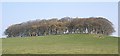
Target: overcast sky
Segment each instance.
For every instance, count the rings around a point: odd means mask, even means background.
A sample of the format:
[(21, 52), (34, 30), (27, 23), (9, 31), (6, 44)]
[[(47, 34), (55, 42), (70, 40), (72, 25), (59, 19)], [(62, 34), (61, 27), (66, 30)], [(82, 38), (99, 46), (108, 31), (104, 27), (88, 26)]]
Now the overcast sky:
[[(9, 26), (13, 24), (15, 24), (28, 21), (30, 20), (41, 19), (47, 18), (45, 19), (52, 18), (61, 18), (66, 16), (73, 17), (97, 17), (101, 16), (99, 17), (104, 17), (111, 21), (114, 25), (113, 25), (116, 31), (117, 32), (113, 33), (114, 36), (118, 36), (118, 3), (116, 2), (28, 2), (30, 3), (26, 2), (19, 3), (15, 2), (13, 3), (11, 2), (7, 3), (3, 3), (2, 6), (2, 30), (0, 30), (1, 34), (3, 34), (4, 30)], [(1, 3), (0, 6), (1, 8)]]

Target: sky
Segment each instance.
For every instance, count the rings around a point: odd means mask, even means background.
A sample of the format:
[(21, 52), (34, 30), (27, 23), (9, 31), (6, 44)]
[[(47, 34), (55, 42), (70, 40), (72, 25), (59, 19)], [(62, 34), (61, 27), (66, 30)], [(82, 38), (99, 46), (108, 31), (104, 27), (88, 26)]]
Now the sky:
[(0, 38), (2, 35), (2, 4), (0, 2)]
[(0, 0), (3, 2), (118, 2), (120, 0)]
[(2, 7), (2, 30), (0, 30), (0, 32), (2, 35), (3, 36), (4, 36), (3, 33), (5, 29), (9, 26), (13, 24), (16, 24), (24, 22), (31, 20), (42, 19), (58, 18), (67, 17), (65, 16), (74, 17), (86, 17), (84, 18), (91, 17), (104, 17), (106, 18), (114, 24), (113, 27), (115, 28), (116, 32), (112, 34), (114, 35), (112, 36), (118, 36), (118, 3), (116, 2), (4, 2), (3, 4), (2, 2), (2, 6), (0, 3), (0, 7)]

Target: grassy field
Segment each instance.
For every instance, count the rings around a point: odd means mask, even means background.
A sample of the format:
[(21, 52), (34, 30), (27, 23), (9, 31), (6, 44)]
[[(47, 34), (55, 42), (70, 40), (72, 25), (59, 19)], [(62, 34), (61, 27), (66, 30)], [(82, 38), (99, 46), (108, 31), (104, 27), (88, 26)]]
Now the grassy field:
[(17, 38), (10, 38), (2, 39), (3, 43), (2, 41), (3, 45), (1, 46), (3, 47), (3, 51), (2, 49), (3, 54), (118, 54), (118, 38), (117, 38), (110, 36), (102, 36), (102, 38), (99, 38), (98, 35), (90, 34), (68, 34), (64, 35), (55, 35), (43, 36), (33, 37)]

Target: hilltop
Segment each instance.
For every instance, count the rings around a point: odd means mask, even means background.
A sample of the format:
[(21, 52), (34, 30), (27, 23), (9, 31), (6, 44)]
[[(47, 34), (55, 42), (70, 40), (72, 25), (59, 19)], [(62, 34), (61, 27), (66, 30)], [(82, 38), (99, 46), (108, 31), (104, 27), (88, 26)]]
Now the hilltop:
[(113, 36), (103, 36), (102, 34), (99, 38), (99, 35), (93, 34), (66, 34), (64, 35), (54, 35), (42, 36), (26, 37), (11, 38), (7, 38), (2, 40), (3, 41), (2, 44), (3, 42), (2, 48), (3, 46), (3, 54), (117, 54), (118, 52), (118, 38), (114, 38)]

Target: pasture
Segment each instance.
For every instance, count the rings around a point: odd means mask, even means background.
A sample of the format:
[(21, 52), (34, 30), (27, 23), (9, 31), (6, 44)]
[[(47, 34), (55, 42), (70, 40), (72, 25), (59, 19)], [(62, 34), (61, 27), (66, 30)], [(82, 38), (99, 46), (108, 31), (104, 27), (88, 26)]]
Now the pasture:
[(63, 35), (52, 35), (32, 37), (24, 37), (12, 38), (8, 38), (2, 39), (2, 53), (5, 54), (118, 54), (118, 38), (111, 36), (100, 36), (99, 38), (99, 35), (93, 34), (67, 34)]

